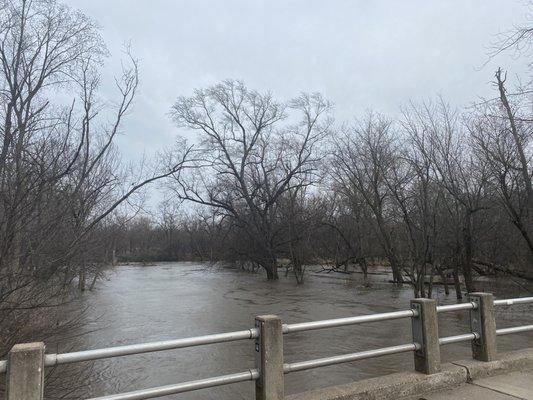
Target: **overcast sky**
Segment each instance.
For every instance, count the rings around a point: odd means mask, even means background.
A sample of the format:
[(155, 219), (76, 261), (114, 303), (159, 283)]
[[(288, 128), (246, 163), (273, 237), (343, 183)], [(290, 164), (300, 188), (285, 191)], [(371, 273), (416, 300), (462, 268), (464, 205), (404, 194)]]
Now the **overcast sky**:
[[(140, 59), (141, 88), (134, 107), (124, 127), (124, 134), (120, 139), (120, 147), (125, 159), (136, 159), (145, 151), (149, 155), (159, 148), (169, 146), (179, 132), (168, 118), (168, 112), (176, 96), (190, 94), (193, 88), (203, 87), (227, 78), (240, 78), (253, 88), (272, 91), (279, 99), (287, 99), (303, 91), (320, 91), (335, 104), (335, 113), (337, 121), (348, 120), (371, 109), (391, 114), (397, 113), (399, 106), (409, 100), (421, 101), (440, 94), (456, 105), (468, 104), (479, 96), (491, 96), (490, 83), (495, 67), (500, 65), (516, 75), (527, 76), (525, 58), (514, 59), (510, 54), (501, 55), (481, 69), (486, 59), (487, 47), (494, 39), (494, 35), (524, 21), (527, 11), (522, 0), (321, 0), (230, 0), (66, 0), (67, 4), (79, 9), (96, 20), (102, 27), (102, 33), (111, 54), (104, 71), (104, 82), (110, 83), (113, 73), (118, 73), (123, 42), (131, 41), (134, 54)], [(111, 85), (104, 84), (105, 95), (110, 94)]]

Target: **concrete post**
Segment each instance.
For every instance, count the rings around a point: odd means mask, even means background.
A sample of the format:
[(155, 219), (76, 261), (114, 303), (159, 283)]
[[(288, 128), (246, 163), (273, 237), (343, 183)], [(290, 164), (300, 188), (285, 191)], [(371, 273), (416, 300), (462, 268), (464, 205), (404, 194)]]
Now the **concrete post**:
[(415, 370), (425, 374), (432, 374), (440, 371), (440, 350), (438, 328), (438, 322), (436, 308), (436, 301), (432, 299), (419, 298), (411, 301), (411, 308), (418, 312), (418, 316), (412, 318), (412, 327), (413, 341), (421, 346), (420, 350), (415, 351), (414, 358)]
[(470, 310), (471, 331), (478, 334), (479, 338), (472, 341), (472, 346), (473, 358), (480, 361), (493, 361), (497, 359), (496, 330), (493, 295), (489, 293), (468, 293), (469, 301), (476, 304), (478, 308)]
[(255, 325), (259, 330), (259, 337), (256, 341), (256, 366), (259, 371), (260, 376), (256, 383), (256, 400), (283, 400), (284, 396), (283, 348), (283, 337), (281, 320), (278, 316), (272, 315), (265, 315), (255, 317)]
[(41, 342), (36, 343), (20, 344), (15, 345), (9, 353), (8, 358), (6, 382), (6, 400), (42, 400), (44, 397), (44, 365), (45, 345)]

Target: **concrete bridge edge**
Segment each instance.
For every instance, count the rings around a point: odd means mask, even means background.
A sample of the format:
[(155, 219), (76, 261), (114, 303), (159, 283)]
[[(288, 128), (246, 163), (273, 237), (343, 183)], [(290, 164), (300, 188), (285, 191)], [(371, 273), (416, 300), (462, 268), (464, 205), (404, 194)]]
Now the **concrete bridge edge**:
[(465, 360), (442, 364), (441, 372), (429, 375), (416, 372), (403, 372), (362, 380), (356, 382), (314, 390), (284, 397), (288, 400), (394, 400), (403, 397), (426, 394), (435, 391), (457, 387), (474, 380), (526, 369), (533, 369), (533, 348), (501, 354), (498, 360), (487, 362), (472, 360)]

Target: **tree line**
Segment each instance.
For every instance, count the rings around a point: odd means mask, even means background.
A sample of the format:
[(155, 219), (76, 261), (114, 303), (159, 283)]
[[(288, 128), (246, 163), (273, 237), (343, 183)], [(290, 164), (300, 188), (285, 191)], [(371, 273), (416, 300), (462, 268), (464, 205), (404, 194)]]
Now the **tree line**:
[[(280, 265), (291, 267), (298, 281), (302, 281), (305, 264), (329, 264), (342, 269), (356, 263), (366, 273), (368, 264), (378, 260), (390, 266), (395, 283), (411, 283), (416, 296), (431, 296), (427, 280), (439, 275), (444, 281), (452, 278), (460, 298), (460, 281), (464, 280), (467, 291), (474, 290), (473, 274), (495, 270), (523, 276), (530, 272), (533, 260), (532, 231), (532, 134), (530, 93), (523, 88), (508, 92), (505, 73), (498, 69), (494, 76), (494, 98), (481, 101), (463, 110), (452, 107), (441, 98), (422, 104), (408, 103), (396, 120), (372, 111), (352, 125), (335, 127), (332, 117), (332, 105), (318, 94), (302, 95), (287, 103), (276, 102), (270, 94), (250, 90), (240, 81), (226, 81), (177, 100), (172, 115), (177, 124), (198, 131), (199, 140), (189, 169), (171, 177), (166, 183), (170, 197), (152, 218), (136, 219), (122, 226), (122, 244), (118, 253), (127, 259), (175, 260), (186, 259), (221, 261), (246, 268), (261, 268), (269, 279), (277, 279)], [(186, 200), (202, 206), (183, 214), (175, 202)]]

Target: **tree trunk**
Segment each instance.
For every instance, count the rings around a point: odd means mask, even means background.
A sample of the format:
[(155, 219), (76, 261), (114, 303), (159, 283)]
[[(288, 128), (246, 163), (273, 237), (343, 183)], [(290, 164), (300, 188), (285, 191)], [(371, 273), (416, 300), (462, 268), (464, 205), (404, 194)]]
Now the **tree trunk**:
[(444, 270), (442, 268), (438, 268), (438, 272), (442, 280), (444, 287), (445, 295), (449, 295), (449, 287), (447, 277)]
[(276, 262), (272, 262), (269, 266), (269, 267), (264, 268), (266, 269), (267, 277), (268, 280), (275, 280), (279, 279), (278, 268), (277, 264)]
[(530, 236), (528, 226), (531, 226), (529, 217), (533, 211), (533, 185), (530, 172), (530, 164), (516, 124), (515, 114), (509, 103), (506, 92), (505, 85), (506, 75), (502, 78), (502, 72), (500, 68), (496, 72), (497, 81), (501, 102), (506, 112), (509, 122), (513, 139), (521, 168), (520, 169), (526, 191), (526, 222), (525, 227), (517, 213), (513, 217), (515, 226), (517, 227), (527, 244), (530, 252), (529, 260), (533, 263), (533, 242)]
[(365, 280), (365, 282), (368, 276), (368, 265), (366, 261), (366, 258), (362, 258), (362, 259), (360, 262), (360, 266), (363, 272), (364, 278)]
[(387, 255), (387, 257), (391, 266), (393, 275), (393, 281), (396, 283), (403, 283), (403, 279), (398, 261), (397, 260), (395, 249), (393, 247), (391, 238), (387, 229), (380, 209), (374, 212), (381, 237), (382, 241), (382, 245)]
[(394, 250), (390, 249), (388, 258), (392, 269), (393, 277), (393, 281), (396, 283), (400, 283), (400, 284), (404, 282), (403, 278), (398, 261), (394, 253)]
[(297, 283), (298, 284), (299, 284), (303, 283), (304, 279), (305, 270), (301, 263), (297, 263), (299, 264), (294, 264), (294, 272)]
[(425, 269), (426, 268), (422, 267), (416, 271), (416, 275), (415, 275), (417, 280), (416, 284), (418, 287), (421, 299), (426, 297), (425, 284), (425, 277), (426, 279), (425, 273)]
[(472, 225), (472, 216), (470, 212), (468, 212), (463, 230), (463, 237), (464, 255), (462, 263), (462, 270), (465, 281), (466, 288), (468, 293), (475, 292), (475, 286), (473, 280), (472, 270), (473, 264), (473, 252)]
[(428, 298), (432, 298), (433, 282), (435, 269), (433, 265), (431, 267), (430, 277), (428, 286), (427, 295)]
[(99, 274), (95, 273), (90, 286), (89, 289), (91, 291), (93, 290), (95, 286), (98, 279)]
[(278, 268), (277, 264), (274, 264), (272, 267), (272, 279), (274, 280), (278, 280), (279, 278), (278, 272)]
[(457, 300), (462, 300), (463, 297), (462, 294), (461, 284), (459, 278), (459, 266), (456, 264), (454, 267), (453, 273), (455, 292), (456, 290), (456, 296)]

